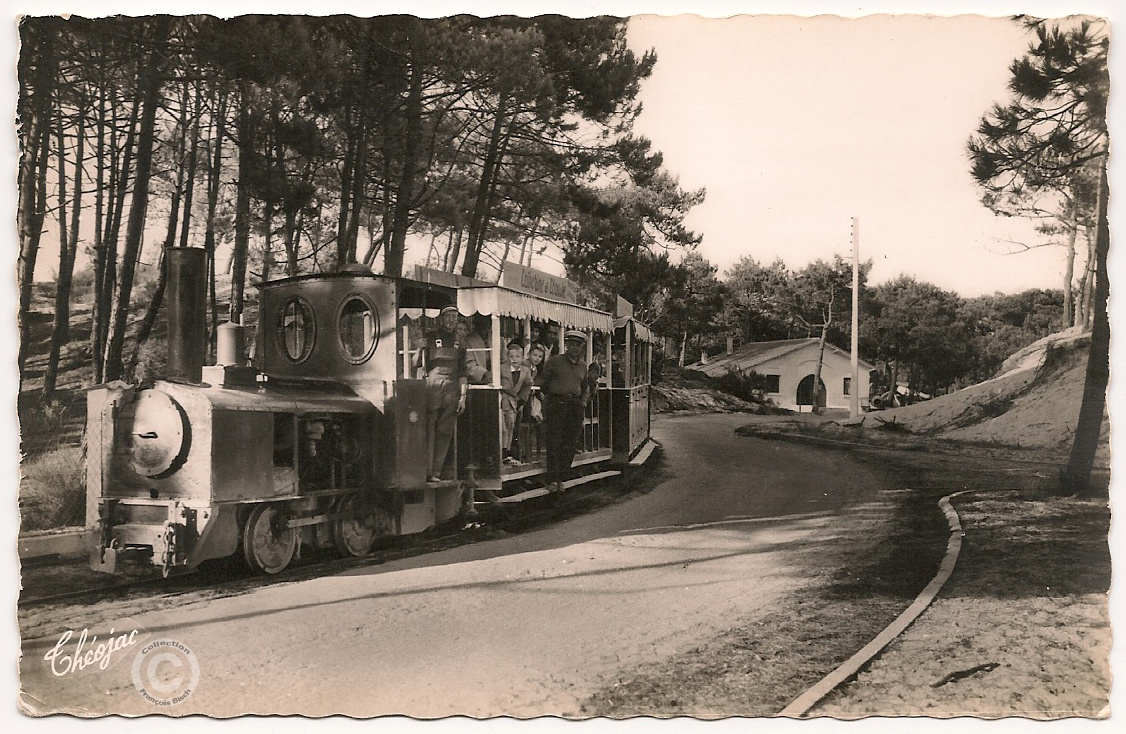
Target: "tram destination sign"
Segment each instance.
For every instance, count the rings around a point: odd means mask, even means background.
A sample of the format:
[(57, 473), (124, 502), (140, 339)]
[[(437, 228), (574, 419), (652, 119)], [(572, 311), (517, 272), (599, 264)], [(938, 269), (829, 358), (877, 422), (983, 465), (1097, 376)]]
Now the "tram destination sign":
[(505, 262), (499, 285), (509, 289), (529, 294), (580, 305), (579, 286), (568, 279), (552, 275), (511, 262)]

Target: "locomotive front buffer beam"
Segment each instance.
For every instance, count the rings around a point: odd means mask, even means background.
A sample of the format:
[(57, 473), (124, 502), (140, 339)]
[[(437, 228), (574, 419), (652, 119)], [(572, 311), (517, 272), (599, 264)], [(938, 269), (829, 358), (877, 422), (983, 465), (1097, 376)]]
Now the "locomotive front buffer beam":
[(167, 577), (175, 573), (193, 569), (205, 560), (227, 556), (237, 550), (238, 532), (235, 507), (222, 505), (198, 508), (188, 506), (177, 500), (134, 498), (105, 498), (101, 501), (90, 554), (90, 566), (94, 571), (115, 574), (118, 560), (130, 556), (149, 559)]

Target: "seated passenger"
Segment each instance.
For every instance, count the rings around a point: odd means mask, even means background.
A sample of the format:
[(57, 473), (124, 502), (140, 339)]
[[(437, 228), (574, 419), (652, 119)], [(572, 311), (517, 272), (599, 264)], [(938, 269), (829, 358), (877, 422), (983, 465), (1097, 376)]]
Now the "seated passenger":
[(459, 343), (466, 349), (466, 365), (468, 381), (472, 384), (489, 384), (491, 380), (489, 353), (488, 347), (483, 337), (475, 331), (467, 320), (459, 320), (456, 327), (456, 332)]
[(528, 347), (528, 355), (525, 364), (530, 368), (533, 378), (537, 377), (547, 356), (547, 352), (542, 344), (534, 342)]
[[(546, 356), (544, 346), (534, 341), (529, 347), (528, 354), (524, 364), (528, 367), (533, 380), (537, 377), (542, 369)], [(541, 399), (538, 392), (530, 394), (524, 407), (524, 421), (529, 422), (542, 423), (544, 418)]]
[(626, 386), (623, 364), (625, 358), (624, 349), (620, 348), (614, 348), (612, 359), (611, 380), (611, 386), (617, 388)]
[(582, 400), (585, 407), (591, 400), (596, 397), (602, 372), (601, 364), (596, 361), (589, 363), (586, 376), (583, 381), (582, 390)]

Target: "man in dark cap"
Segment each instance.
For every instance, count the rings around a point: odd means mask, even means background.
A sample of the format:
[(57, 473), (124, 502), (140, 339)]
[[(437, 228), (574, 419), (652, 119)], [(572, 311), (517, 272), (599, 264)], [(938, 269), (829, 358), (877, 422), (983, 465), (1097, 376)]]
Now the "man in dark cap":
[(457, 339), (456, 328), (459, 317), (457, 307), (447, 306), (439, 314), (437, 328), (428, 333), (425, 339), (425, 347), (420, 356), (425, 353), (427, 409), (428, 465), (427, 472), (428, 482), (440, 481), (458, 416), (465, 410), (467, 389), (466, 355), (464, 346)]
[(575, 450), (574, 438), (581, 429), (583, 417), (583, 384), (587, 374), (587, 366), (583, 360), (587, 338), (584, 332), (571, 330), (565, 334), (565, 352), (548, 358), (536, 381), (544, 396), (544, 406), (547, 440), (547, 471), (546, 476), (549, 491), (562, 491), (561, 484), (573, 461)]

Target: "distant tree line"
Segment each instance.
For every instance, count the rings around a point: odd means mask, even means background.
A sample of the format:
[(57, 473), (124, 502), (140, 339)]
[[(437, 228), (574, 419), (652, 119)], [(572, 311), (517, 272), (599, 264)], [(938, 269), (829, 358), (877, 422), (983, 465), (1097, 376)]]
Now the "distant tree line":
[[(911, 391), (935, 394), (991, 378), (1008, 356), (1038, 339), (1066, 327), (1060, 290), (1031, 289), (1017, 294), (996, 294), (967, 298), (906, 275), (872, 287), (866, 286), (871, 262), (863, 262), (860, 268), (860, 350), (863, 357), (879, 364), (885, 389), (904, 381)], [(707, 355), (723, 354), (729, 337), (735, 346), (750, 342), (816, 337), (847, 350), (851, 340), (851, 263), (837, 256), (831, 263), (820, 260), (793, 271), (780, 258), (766, 266), (746, 255), (720, 278), (717, 269), (696, 252), (686, 256), (682, 279), (665, 292), (655, 328), (667, 337), (669, 357), (683, 366)]]
[(694, 247), (700, 238), (681, 222), (704, 191), (683, 191), (648, 140), (633, 133), (638, 90), (657, 62), (654, 53), (636, 54), (627, 47), (622, 18), (473, 18), (246, 16), (225, 20), (205, 16), (87, 19), (25, 18), (21, 23), (19, 127), (21, 147), (18, 190), (21, 375), (28, 345), (34, 274), (44, 231), (59, 235), (54, 318), (43, 395), (54, 393), (61, 351), (70, 338), (70, 300), (77, 261), (89, 261), (94, 316), (89, 342), (96, 382), (125, 377), (156, 322), (164, 291), (163, 275), (145, 304), (133, 302), (140, 263), (160, 261), (154, 247), (193, 246), (229, 252), (229, 293), (217, 293), (217, 274), (211, 272), (210, 324), (243, 316), (248, 284), (278, 276), (335, 269), (359, 261), (390, 275), (402, 275), (408, 234), (429, 243), (426, 264), (470, 276), (493, 277), (505, 260), (529, 264), (550, 242), (560, 246), (565, 267), (603, 301), (618, 292), (649, 310), (656, 292), (678, 272), (668, 253)]

